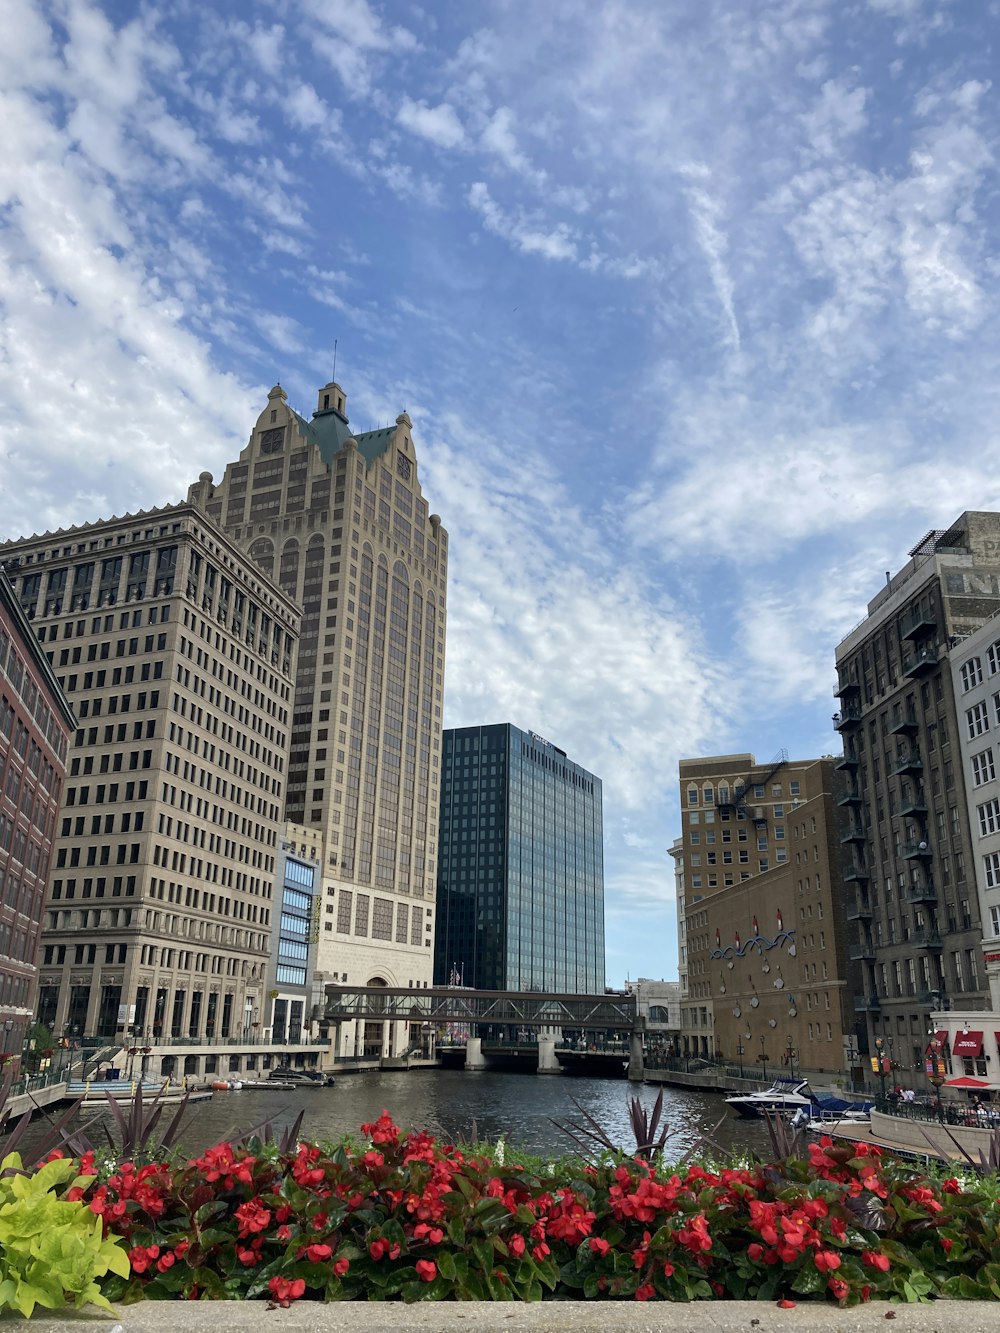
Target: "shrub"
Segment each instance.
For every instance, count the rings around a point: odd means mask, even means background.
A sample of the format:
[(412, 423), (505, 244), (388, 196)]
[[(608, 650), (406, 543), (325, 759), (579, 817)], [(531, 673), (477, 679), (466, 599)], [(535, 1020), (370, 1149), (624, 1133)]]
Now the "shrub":
[(845, 1306), (878, 1297), (910, 1302), (933, 1296), (1000, 1297), (1000, 1210), (994, 1193), (933, 1179), (862, 1145), (811, 1144), (805, 1158), (711, 1170), (694, 1164), (666, 1172), (639, 1158), (610, 1157), (594, 1165), (567, 1159), (543, 1170), (490, 1153), (464, 1152), (425, 1133), (402, 1133), (386, 1114), (362, 1128), (366, 1142), (323, 1150), (311, 1144), (222, 1144), (185, 1163), (121, 1164), (105, 1181), (89, 1180), (84, 1196), (110, 1236), (121, 1236), (128, 1247), (132, 1273), (108, 1277), (103, 1291), (113, 1299), (194, 1297), (344, 1300), (536, 1300), (546, 1298), (835, 1300)]

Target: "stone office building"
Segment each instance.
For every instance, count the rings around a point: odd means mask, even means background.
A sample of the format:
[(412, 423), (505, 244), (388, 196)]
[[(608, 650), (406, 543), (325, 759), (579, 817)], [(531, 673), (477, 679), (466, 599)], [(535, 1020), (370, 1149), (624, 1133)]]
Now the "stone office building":
[(924, 1085), (921, 1070), (933, 1011), (983, 1009), (989, 1001), (982, 952), (984, 931), (972, 859), (974, 848), (959, 739), (967, 710), (955, 694), (951, 659), (964, 653), (964, 641), (1000, 609), (1000, 513), (966, 512), (947, 530), (932, 531), (912, 548), (908, 563), (871, 600), (865, 620), (838, 645), (836, 656), (840, 707), (833, 720), (845, 747), (840, 765), (850, 780), (843, 838), (854, 854), (847, 875), (854, 950), (863, 963), (864, 985), (854, 1003), (866, 1020), (871, 1040), (879, 1039), (903, 1082)]
[(51, 852), (57, 824), (69, 742), (77, 721), (4, 571), (0, 568), (0, 1030), (3, 1042), (1, 1055), (19, 1057), (36, 1004), (38, 948)]
[(40, 971), (38, 1018), (62, 1035), (144, 1039), (252, 1037), (265, 1000), (277, 839), (284, 801), (298, 609), (233, 542), (192, 505), (182, 504), (0, 544), (0, 556), (43, 653), (77, 715), (47, 894)]
[[(243, 451), (216, 483), (208, 473), (189, 489), (189, 498), (304, 609), (291, 724), (291, 753), (284, 813), (291, 822), (321, 830), (324, 840), (324, 904), (317, 965), (336, 984), (428, 985), (432, 977), (448, 551), (446, 532), (423, 496), (410, 418), (402, 412), (390, 428), (354, 433), (348, 424), (343, 388), (332, 382), (320, 389), (316, 410), (308, 421), (289, 406), (284, 389), (275, 385)], [(363, 1044), (367, 1053), (397, 1054), (408, 1038), (404, 1025), (371, 1024)]]

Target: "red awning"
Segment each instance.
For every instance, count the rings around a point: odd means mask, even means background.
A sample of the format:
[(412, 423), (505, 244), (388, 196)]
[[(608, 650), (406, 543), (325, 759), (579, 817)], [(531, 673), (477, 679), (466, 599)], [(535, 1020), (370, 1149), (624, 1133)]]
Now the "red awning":
[(989, 1081), (967, 1076), (960, 1076), (952, 1079), (946, 1080), (946, 1086), (970, 1089), (973, 1088), (985, 1088), (990, 1086)]
[(994, 1033), (998, 1048), (1000, 1048), (1000, 1031)]
[(956, 1033), (952, 1046), (953, 1055), (964, 1058), (978, 1058), (981, 1054), (983, 1043), (983, 1031), (969, 1031)]
[(946, 1042), (948, 1038), (948, 1030), (937, 1030), (935, 1033), (935, 1039), (942, 1044)]

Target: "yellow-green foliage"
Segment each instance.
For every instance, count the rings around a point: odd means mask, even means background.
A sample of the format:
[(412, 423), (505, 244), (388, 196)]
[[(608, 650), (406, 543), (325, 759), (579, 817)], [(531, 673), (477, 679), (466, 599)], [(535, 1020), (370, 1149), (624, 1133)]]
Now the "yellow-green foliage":
[(131, 1270), (127, 1254), (119, 1237), (102, 1238), (102, 1218), (95, 1216), (84, 1202), (59, 1198), (59, 1192), (89, 1184), (88, 1177), (77, 1177), (78, 1163), (68, 1159), (55, 1159), (29, 1175), (24, 1174), (19, 1154), (10, 1154), (0, 1166), (0, 1310), (15, 1309), (28, 1318), (37, 1304), (53, 1310), (71, 1304), (78, 1308), (90, 1303), (112, 1310), (96, 1281), (111, 1271), (127, 1279)]

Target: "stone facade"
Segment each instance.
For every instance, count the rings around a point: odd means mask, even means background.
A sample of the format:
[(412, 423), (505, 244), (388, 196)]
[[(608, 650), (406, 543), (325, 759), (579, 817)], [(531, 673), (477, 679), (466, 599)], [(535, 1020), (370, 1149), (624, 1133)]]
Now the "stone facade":
[[(295, 685), (285, 817), (323, 833), (323, 897), (317, 966), (329, 979), (350, 984), (426, 985), (432, 980), (447, 579), (447, 534), (423, 497), (409, 416), (402, 412), (390, 428), (354, 433), (349, 426), (343, 389), (333, 382), (320, 389), (316, 410), (309, 422), (292, 409), (280, 385), (273, 388), (246, 447), (217, 484), (204, 473), (188, 495), (303, 608), (302, 629)], [(386, 1052), (405, 1038), (384, 1034)]]
[(122, 1041), (130, 1035), (152, 1040), (254, 1037), (263, 1018), (277, 837), (284, 797), (298, 619), (297, 608), (230, 539), (192, 505), (182, 504), (6, 543), (0, 549), (23, 609), (76, 717), (45, 908), (37, 1015), (61, 1035)]

